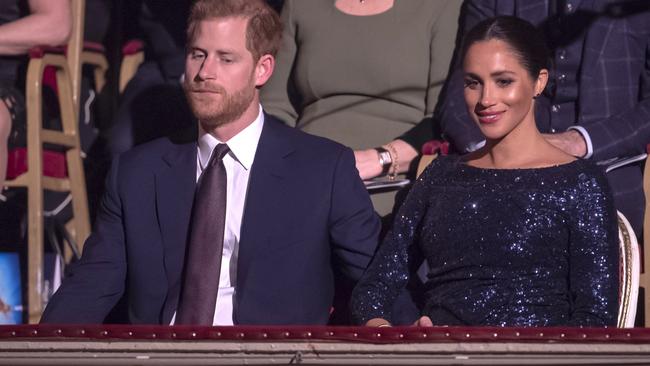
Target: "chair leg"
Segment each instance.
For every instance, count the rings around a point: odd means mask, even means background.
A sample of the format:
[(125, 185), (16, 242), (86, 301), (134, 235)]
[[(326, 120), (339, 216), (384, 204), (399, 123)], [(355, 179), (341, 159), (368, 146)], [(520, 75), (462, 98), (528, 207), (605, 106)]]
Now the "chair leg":
[(78, 130), (78, 115), (75, 111), (76, 105), (72, 102), (70, 84), (66, 82), (64, 73), (61, 69), (58, 74), (59, 97), (61, 114), (64, 133), (75, 137), (75, 146), (70, 147), (66, 152), (66, 161), (68, 169), (68, 177), (71, 195), (72, 195), (74, 236), (75, 240), (82, 246), (90, 232), (89, 215), (85, 179), (82, 160)]
[(28, 210), (28, 221), (27, 274), (28, 284), (27, 319), (29, 323), (37, 323), (40, 319), (43, 308), (43, 246), (44, 236), (43, 207), (42, 152), (41, 128), (42, 122), (42, 89), (38, 86), (43, 73), (43, 62), (30, 62), (27, 77), (28, 81), (26, 90), (27, 108), (27, 128), (28, 170), (27, 174)]
[[(644, 295), (642, 301), (644, 320), (644, 327), (650, 327), (650, 162), (648, 162), (648, 158), (646, 158), (643, 179), (643, 187), (646, 200), (645, 206), (643, 232), (642, 255), (642, 272), (640, 278), (640, 287), (642, 287), (644, 291)], [(645, 149), (650, 153), (650, 143)]]
[(28, 261), (27, 266), (28, 270), (28, 323), (33, 324), (39, 322), (43, 308), (43, 302), (44, 298), (43, 289), (43, 231), (44, 229), (42, 211), (43, 213), (43, 191), (39, 184), (35, 182), (28, 189), (28, 218), (29, 222), (28, 237)]
[(80, 148), (70, 149), (67, 153), (68, 170), (69, 170), (70, 189), (72, 196), (74, 228), (74, 237), (79, 246), (80, 252), (83, 248), (83, 245), (90, 233), (89, 215), (86, 189), (83, 168), (80, 155)]

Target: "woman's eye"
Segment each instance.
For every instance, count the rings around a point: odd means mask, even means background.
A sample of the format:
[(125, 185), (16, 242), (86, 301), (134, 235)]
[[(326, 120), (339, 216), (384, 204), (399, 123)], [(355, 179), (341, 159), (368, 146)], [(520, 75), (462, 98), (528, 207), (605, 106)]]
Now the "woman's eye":
[(466, 79), (465, 81), (464, 79), (464, 86), (467, 88), (474, 89), (478, 86), (478, 82), (475, 80), (470, 79)]
[(500, 79), (498, 80), (497, 81), (497, 85), (499, 85), (501, 87), (505, 87), (511, 84), (514, 81), (511, 79)]

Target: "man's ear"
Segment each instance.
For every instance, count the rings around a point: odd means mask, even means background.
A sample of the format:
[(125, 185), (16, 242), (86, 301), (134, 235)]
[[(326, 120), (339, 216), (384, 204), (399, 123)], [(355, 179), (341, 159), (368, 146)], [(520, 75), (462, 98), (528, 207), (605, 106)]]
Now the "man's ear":
[(269, 54), (266, 54), (261, 56), (256, 65), (255, 70), (255, 86), (260, 87), (264, 85), (268, 80), (271, 76), (273, 72), (275, 64), (275, 60), (273, 56)]
[(538, 75), (538, 77), (535, 83), (535, 95), (538, 95), (542, 93), (547, 85), (549, 74), (547, 69), (541, 69)]

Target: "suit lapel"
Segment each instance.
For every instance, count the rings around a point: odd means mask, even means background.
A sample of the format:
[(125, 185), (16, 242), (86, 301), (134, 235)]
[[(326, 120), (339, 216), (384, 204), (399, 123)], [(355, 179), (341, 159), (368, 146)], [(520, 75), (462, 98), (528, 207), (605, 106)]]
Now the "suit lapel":
[[(280, 210), (283, 203), (279, 193), (287, 188), (286, 179), (290, 179), (291, 165), (288, 158), (294, 150), (287, 132), (288, 127), (283, 125), (272, 117), (265, 115), (264, 125), (250, 174), (246, 202), (243, 215), (240, 236), (239, 251), (237, 269), (237, 287), (244, 287), (247, 280), (247, 270), (250, 266), (255, 253), (267, 242), (267, 238), (272, 230), (272, 215)], [(235, 311), (235, 321), (237, 321), (237, 312)]]
[(156, 205), (160, 230), (163, 244), (164, 264), (169, 289), (163, 315), (163, 322), (169, 321), (175, 308), (179, 293), (187, 237), (196, 183), (196, 142), (174, 146), (163, 158), (163, 168), (158, 171), (155, 178), (156, 190)]

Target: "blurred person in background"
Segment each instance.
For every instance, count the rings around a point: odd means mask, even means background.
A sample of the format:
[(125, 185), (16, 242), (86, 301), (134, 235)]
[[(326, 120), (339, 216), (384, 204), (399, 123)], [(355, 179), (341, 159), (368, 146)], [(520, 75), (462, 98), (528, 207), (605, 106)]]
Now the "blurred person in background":
[[(375, 175), (394, 175), (406, 170), (410, 161), (418, 154), (414, 151), (402, 152), (401, 140), (386, 144), (432, 114), (442, 85), (447, 75), (455, 40), (460, 1), (396, 0), (303, 0), (297, 1), (287, 0), (284, 5), (282, 16), (284, 26), (283, 41), (277, 60), (276, 72), (262, 91), (262, 103), (266, 111), (290, 125), (312, 134), (332, 139), (354, 149), (370, 149), (364, 154), (356, 154), (357, 169), (366, 164), (373, 164), (377, 167)], [(383, 215), (391, 211), (394, 199), (394, 192), (371, 194), (376, 211)], [(419, 138), (418, 133), (410, 137)]]

